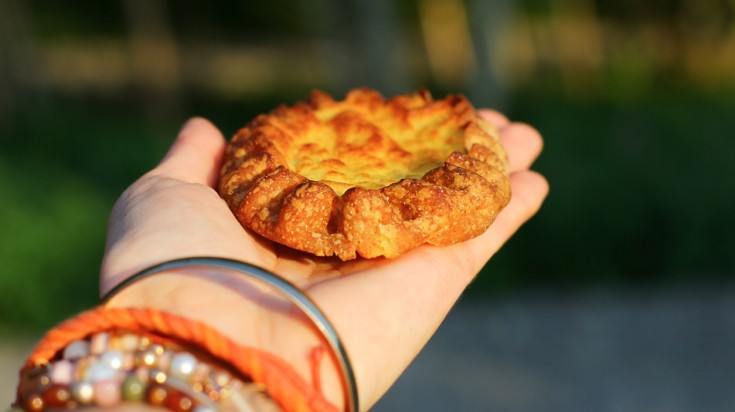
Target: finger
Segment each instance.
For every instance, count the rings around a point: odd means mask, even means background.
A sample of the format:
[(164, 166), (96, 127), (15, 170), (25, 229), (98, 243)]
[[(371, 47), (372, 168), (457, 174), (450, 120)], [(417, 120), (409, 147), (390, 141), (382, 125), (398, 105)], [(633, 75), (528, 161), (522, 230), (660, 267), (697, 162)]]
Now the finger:
[(496, 128), (501, 129), (505, 127), (510, 124), (510, 120), (502, 113), (495, 110), (489, 109), (479, 109), (478, 112), (479, 115), (486, 120), (492, 123)]
[(204, 118), (195, 117), (188, 120), (182, 127), (175, 141), (161, 162), (156, 168), (154, 172), (188, 182), (205, 184), (211, 186), (216, 184), (220, 165), (226, 142), (221, 133), (213, 124)]
[(540, 154), (543, 148), (543, 141), (541, 135), (535, 128), (523, 123), (512, 123), (501, 129), (501, 140), (509, 158), (509, 170), (513, 172), (529, 169), (532, 164)]

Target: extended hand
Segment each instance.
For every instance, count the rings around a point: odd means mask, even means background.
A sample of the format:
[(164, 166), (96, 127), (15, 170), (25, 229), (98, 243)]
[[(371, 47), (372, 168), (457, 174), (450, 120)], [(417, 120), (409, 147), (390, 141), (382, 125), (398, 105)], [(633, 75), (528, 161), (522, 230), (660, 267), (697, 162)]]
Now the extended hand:
[[(366, 409), (380, 398), (430, 338), (464, 289), (487, 261), (540, 206), (548, 190), (545, 178), (528, 169), (543, 147), (540, 135), (529, 126), (510, 122), (498, 112), (482, 111), (482, 115), (497, 126), (510, 159), (512, 199), (493, 224), (483, 235), (460, 244), (442, 248), (422, 246), (397, 259), (358, 260), (346, 263), (330, 258), (316, 258), (269, 242), (243, 229), (214, 190), (225, 142), (220, 132), (206, 120), (195, 118), (186, 123), (169, 152), (159, 165), (128, 188), (119, 199), (111, 215), (107, 248), (102, 268), (101, 288), (103, 293), (132, 274), (150, 265), (177, 258), (196, 256), (214, 256), (246, 261), (283, 276), (298, 285), (314, 299), (331, 320), (344, 342), (356, 373), (362, 406)], [(310, 379), (312, 371), (304, 348), (319, 344), (313, 332), (292, 314), (277, 313), (256, 300), (246, 298), (234, 283), (197, 274), (173, 273), (152, 278), (125, 291), (114, 304), (158, 307), (206, 322), (245, 344), (265, 348), (292, 362), (305, 379)], [(338, 405), (341, 401), (341, 388), (332, 368), (322, 372), (325, 395)]]

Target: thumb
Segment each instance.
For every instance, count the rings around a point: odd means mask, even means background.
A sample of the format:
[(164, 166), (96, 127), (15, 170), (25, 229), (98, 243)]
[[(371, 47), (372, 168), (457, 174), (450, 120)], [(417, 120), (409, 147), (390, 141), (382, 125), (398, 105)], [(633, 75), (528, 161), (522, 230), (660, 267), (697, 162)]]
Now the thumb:
[(188, 120), (183, 126), (171, 147), (155, 170), (160, 174), (187, 182), (205, 184), (212, 187), (216, 184), (220, 166), (226, 142), (221, 133), (213, 124), (204, 118), (195, 117)]

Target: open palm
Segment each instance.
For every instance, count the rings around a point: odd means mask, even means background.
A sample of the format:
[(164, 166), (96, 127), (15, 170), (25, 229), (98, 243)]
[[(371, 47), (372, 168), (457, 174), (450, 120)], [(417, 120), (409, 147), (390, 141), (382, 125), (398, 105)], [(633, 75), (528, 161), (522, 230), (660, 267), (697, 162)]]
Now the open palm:
[[(448, 247), (421, 246), (396, 259), (378, 259), (343, 262), (335, 258), (319, 258), (275, 244), (243, 229), (214, 190), (225, 142), (220, 132), (206, 120), (197, 118), (188, 121), (163, 161), (124, 192), (112, 212), (101, 276), (102, 294), (137, 271), (154, 264), (173, 259), (196, 256), (212, 256), (241, 260), (261, 267), (288, 279), (310, 295), (330, 319), (342, 338), (355, 370), (362, 407), (368, 408), (386, 391), (430, 338), (462, 292), (487, 261), (525, 221), (537, 211), (548, 189), (544, 178), (528, 169), (543, 146), (539, 134), (529, 126), (510, 122), (498, 112), (482, 111), (483, 116), (498, 126), (510, 159), (512, 200), (490, 228), (482, 236)], [(158, 307), (206, 322), (243, 343), (269, 350), (290, 361), (305, 379), (312, 379), (314, 364), (309, 358), (308, 348), (320, 345), (318, 338), (305, 320), (294, 314), (277, 311), (247, 293), (244, 279), (222, 279), (211, 273), (184, 273), (178, 271), (149, 279), (125, 291), (111, 304)], [(342, 403), (341, 390), (335, 367), (319, 370), (325, 396), (336, 404)]]

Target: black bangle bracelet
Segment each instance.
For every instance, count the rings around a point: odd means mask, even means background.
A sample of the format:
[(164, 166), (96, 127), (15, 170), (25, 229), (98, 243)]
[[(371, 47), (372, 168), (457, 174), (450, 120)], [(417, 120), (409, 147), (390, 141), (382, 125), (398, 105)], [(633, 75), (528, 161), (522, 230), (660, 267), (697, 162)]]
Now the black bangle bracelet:
[(266, 270), (244, 262), (224, 258), (206, 257), (193, 257), (168, 261), (150, 267), (136, 273), (117, 285), (103, 296), (100, 303), (103, 305), (124, 289), (137, 282), (150, 276), (169, 270), (195, 266), (212, 267), (231, 270), (257, 279), (282, 293), (287, 299), (298, 307), (313, 323), (321, 333), (323, 337), (329, 344), (338, 362), (345, 394), (346, 411), (355, 412), (359, 411), (359, 403), (355, 376), (345, 349), (336, 331), (327, 318), (314, 302), (297, 287), (288, 281)]

